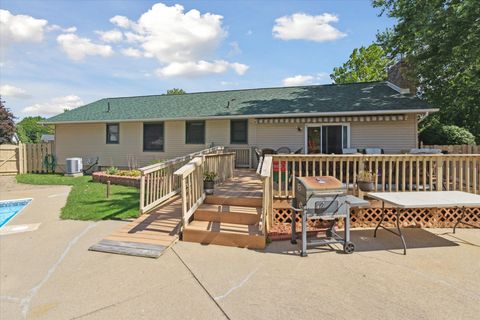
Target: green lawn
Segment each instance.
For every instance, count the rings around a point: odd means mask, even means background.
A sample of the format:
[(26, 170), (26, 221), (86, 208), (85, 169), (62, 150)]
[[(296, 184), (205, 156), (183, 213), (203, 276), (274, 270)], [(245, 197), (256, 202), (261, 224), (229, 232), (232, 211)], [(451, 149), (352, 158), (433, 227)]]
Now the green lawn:
[(106, 184), (92, 182), (91, 176), (76, 177), (76, 178), (55, 174), (24, 174), (16, 176), (17, 182), (21, 183), (39, 185), (71, 185), (72, 189), (68, 197), (66, 205), (62, 208), (61, 215), (61, 219), (90, 220), (123, 219), (137, 217), (139, 210), (139, 189), (131, 187), (111, 185), (110, 197), (106, 199)]

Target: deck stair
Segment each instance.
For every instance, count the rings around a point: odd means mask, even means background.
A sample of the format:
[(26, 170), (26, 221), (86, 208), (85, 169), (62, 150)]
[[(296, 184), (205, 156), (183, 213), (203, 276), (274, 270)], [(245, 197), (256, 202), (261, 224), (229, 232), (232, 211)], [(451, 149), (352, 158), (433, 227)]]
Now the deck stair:
[(253, 249), (263, 249), (265, 246), (265, 238), (259, 230), (259, 224), (261, 212), (262, 197), (239, 197), (220, 195), (215, 195), (211, 196), (207, 196), (203, 204), (195, 211), (193, 219), (185, 228), (183, 232), (183, 241), (229, 246), (242, 247)]

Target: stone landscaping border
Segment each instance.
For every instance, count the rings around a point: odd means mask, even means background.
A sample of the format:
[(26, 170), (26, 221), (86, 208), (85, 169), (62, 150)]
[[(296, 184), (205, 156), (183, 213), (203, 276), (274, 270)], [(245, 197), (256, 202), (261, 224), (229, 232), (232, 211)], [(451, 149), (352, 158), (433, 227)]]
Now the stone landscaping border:
[(134, 187), (139, 188), (140, 186), (140, 176), (136, 177), (126, 176), (110, 175), (103, 171), (98, 171), (100, 172), (95, 172), (92, 174), (92, 178), (94, 182), (107, 183), (108, 180), (112, 184), (121, 185)]

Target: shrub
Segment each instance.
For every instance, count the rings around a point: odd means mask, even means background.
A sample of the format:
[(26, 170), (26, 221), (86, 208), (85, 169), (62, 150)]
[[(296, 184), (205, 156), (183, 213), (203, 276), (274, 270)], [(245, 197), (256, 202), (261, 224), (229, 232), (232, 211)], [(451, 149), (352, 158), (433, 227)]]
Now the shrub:
[(112, 166), (110, 167), (106, 170), (106, 173), (109, 175), (116, 175), (118, 172), (119, 171), (117, 167)]
[(443, 125), (439, 123), (433, 122), (432, 124), (426, 126), (420, 130), (419, 137), (422, 142), (427, 145), (475, 145), (475, 139), (474, 135), (464, 128), (453, 125)]
[(138, 170), (133, 169), (135, 170), (121, 170), (117, 172), (117, 175), (122, 176), (135, 177), (139, 177), (141, 174), (142, 173)]

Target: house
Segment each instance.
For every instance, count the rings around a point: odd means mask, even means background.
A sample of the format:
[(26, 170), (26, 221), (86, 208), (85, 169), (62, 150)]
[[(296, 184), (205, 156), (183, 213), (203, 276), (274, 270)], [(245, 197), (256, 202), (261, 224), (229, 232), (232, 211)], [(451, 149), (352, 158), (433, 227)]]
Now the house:
[(167, 159), (187, 154), (215, 144), (237, 149), (289, 147), (293, 151), (302, 148), (304, 153), (340, 153), (343, 148), (361, 148), (374, 147), (384, 149), (385, 153), (398, 153), (418, 146), (417, 135), (418, 119), (428, 113), (438, 111), (421, 100), (409, 94), (407, 90), (386, 81), (380, 82), (252, 89), (194, 93), (179, 95), (160, 95), (106, 98), (58, 115), (44, 121), (55, 126), (56, 153), (60, 166), (67, 157), (99, 158), (99, 166), (127, 166), (132, 157), (140, 167), (160, 159)]

